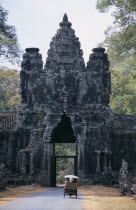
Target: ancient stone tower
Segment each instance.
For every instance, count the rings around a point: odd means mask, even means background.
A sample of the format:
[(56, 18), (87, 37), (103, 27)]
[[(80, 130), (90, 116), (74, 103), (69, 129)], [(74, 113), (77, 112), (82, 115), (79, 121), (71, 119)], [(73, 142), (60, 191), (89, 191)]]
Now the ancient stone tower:
[[(71, 27), (72, 24), (68, 21), (67, 15), (65, 14), (56, 35), (52, 39), (44, 68), (41, 55), (38, 48), (27, 48), (26, 52), (23, 56), (22, 69), (20, 73), (21, 83), (21, 89), (22, 103), (17, 112), (16, 127), (6, 133), (2, 133), (3, 137), (2, 144), (8, 147), (2, 147), (6, 154), (2, 156), (7, 167), (16, 174), (17, 173), (25, 177), (33, 177), (36, 181), (40, 181), (47, 185), (55, 186), (55, 160), (54, 145), (57, 143), (72, 143), (76, 144), (76, 155), (73, 156), (75, 165), (75, 174), (77, 174), (82, 182), (93, 180), (101, 181), (109, 179), (114, 179), (118, 173), (121, 166), (123, 157), (128, 163), (130, 171), (135, 173), (136, 168), (135, 164), (136, 158), (136, 116), (131, 116), (114, 114), (109, 106), (111, 89), (111, 75), (109, 69), (109, 63), (107, 55), (104, 48), (94, 48), (86, 67), (84, 63), (83, 54), (78, 37), (76, 37), (75, 32)], [(12, 137), (12, 141), (8, 140)]]

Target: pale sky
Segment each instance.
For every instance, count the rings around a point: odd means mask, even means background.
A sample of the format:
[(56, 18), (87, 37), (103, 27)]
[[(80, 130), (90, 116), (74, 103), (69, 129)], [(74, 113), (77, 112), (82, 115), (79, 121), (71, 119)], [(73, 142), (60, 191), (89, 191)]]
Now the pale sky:
[[(108, 26), (112, 24), (113, 20), (112, 16), (108, 13), (99, 13), (96, 9), (96, 0), (0, 0), (3, 8), (9, 10), (8, 23), (15, 26), (17, 30), (18, 39), (21, 49), (25, 52), (25, 48), (32, 47), (38, 47), (43, 57), (43, 62), (45, 62), (47, 55), (47, 50), (49, 49), (49, 45), (52, 37), (56, 34), (57, 29), (59, 28), (59, 24), (62, 20), (64, 13), (67, 13), (69, 21), (72, 23), (72, 27), (75, 31), (76, 36), (79, 38), (84, 55), (85, 62), (87, 62), (92, 51), (92, 48), (97, 47), (98, 43), (102, 42), (105, 37), (104, 32)], [(20, 69), (20, 67), (13, 66), (5, 62), (8, 67), (14, 67)]]

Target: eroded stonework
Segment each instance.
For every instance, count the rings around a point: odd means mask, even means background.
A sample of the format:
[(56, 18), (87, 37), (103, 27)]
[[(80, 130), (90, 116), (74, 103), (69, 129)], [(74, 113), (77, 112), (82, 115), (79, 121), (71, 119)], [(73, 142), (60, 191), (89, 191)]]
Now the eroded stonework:
[(80, 178), (81, 182), (105, 182), (116, 182), (123, 159), (128, 162), (128, 169), (134, 176), (136, 172), (136, 116), (114, 114), (109, 106), (111, 90), (111, 74), (109, 70), (109, 63), (107, 55), (104, 48), (94, 48), (86, 67), (84, 63), (83, 52), (80, 46), (79, 38), (75, 36), (75, 32), (71, 27), (72, 24), (68, 21), (67, 15), (65, 14), (56, 35), (52, 39), (44, 68), (41, 55), (38, 48), (27, 48), (21, 65), (22, 69), (20, 73), (21, 83), (21, 89), (22, 103), (17, 111), (15, 123), (10, 123), (9, 127), (4, 127), (4, 123), (8, 121), (8, 116), (4, 118), (4, 113), (0, 114), (1, 119), (0, 148), (1, 164), (5, 164), (5, 168), (9, 169), (16, 177), (22, 177), (27, 180), (32, 179), (48, 185), (54, 185), (54, 144), (59, 142), (62, 143), (75, 143), (77, 146), (77, 154), (76, 161), (77, 169), (76, 173)]

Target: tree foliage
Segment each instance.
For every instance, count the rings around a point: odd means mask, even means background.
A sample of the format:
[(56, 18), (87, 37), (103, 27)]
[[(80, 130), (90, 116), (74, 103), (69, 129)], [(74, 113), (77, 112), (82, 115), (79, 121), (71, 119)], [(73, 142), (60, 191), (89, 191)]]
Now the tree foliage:
[(17, 107), (21, 102), (21, 98), (19, 92), (19, 75), (18, 71), (13, 69), (9, 69), (5, 67), (0, 67), (0, 109), (13, 109), (17, 108)]
[(136, 111), (136, 102), (135, 104), (136, 98), (136, 0), (99, 0), (97, 3), (97, 9), (101, 12), (105, 12), (112, 7), (114, 11), (112, 15), (114, 16), (114, 20), (113, 25), (109, 27), (105, 33), (106, 37), (103, 43), (99, 45), (106, 47), (107, 51), (111, 65), (112, 79), (112, 88), (111, 103), (111, 107), (115, 112), (119, 113), (134, 114)]
[(136, 16), (136, 1), (134, 0), (98, 0), (97, 3), (97, 9), (101, 12), (105, 12), (110, 8), (114, 6), (115, 10), (113, 14), (113, 15), (115, 18), (114, 24), (116, 23), (121, 27), (125, 28), (130, 25), (135, 24)]
[(18, 42), (16, 32), (16, 30), (14, 26), (10, 25), (7, 24), (8, 16), (8, 11), (3, 8), (0, 3), (0, 58), (1, 62), (5, 59), (12, 63), (19, 62), (19, 60), (21, 52)]
[(114, 67), (112, 69), (112, 88), (111, 103), (111, 107), (115, 112), (120, 113), (134, 114), (136, 111), (136, 61), (135, 63), (133, 57), (129, 57)]

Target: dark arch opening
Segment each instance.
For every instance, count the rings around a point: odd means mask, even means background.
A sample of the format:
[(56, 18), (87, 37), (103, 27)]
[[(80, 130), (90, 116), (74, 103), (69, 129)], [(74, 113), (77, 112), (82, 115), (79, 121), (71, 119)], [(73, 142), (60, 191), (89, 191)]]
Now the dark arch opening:
[(50, 143), (75, 143), (76, 141), (76, 137), (74, 136), (74, 132), (71, 124), (71, 120), (70, 117), (68, 117), (63, 111), (63, 115), (61, 116), (61, 120), (57, 125), (52, 131), (51, 134), (51, 138)]

